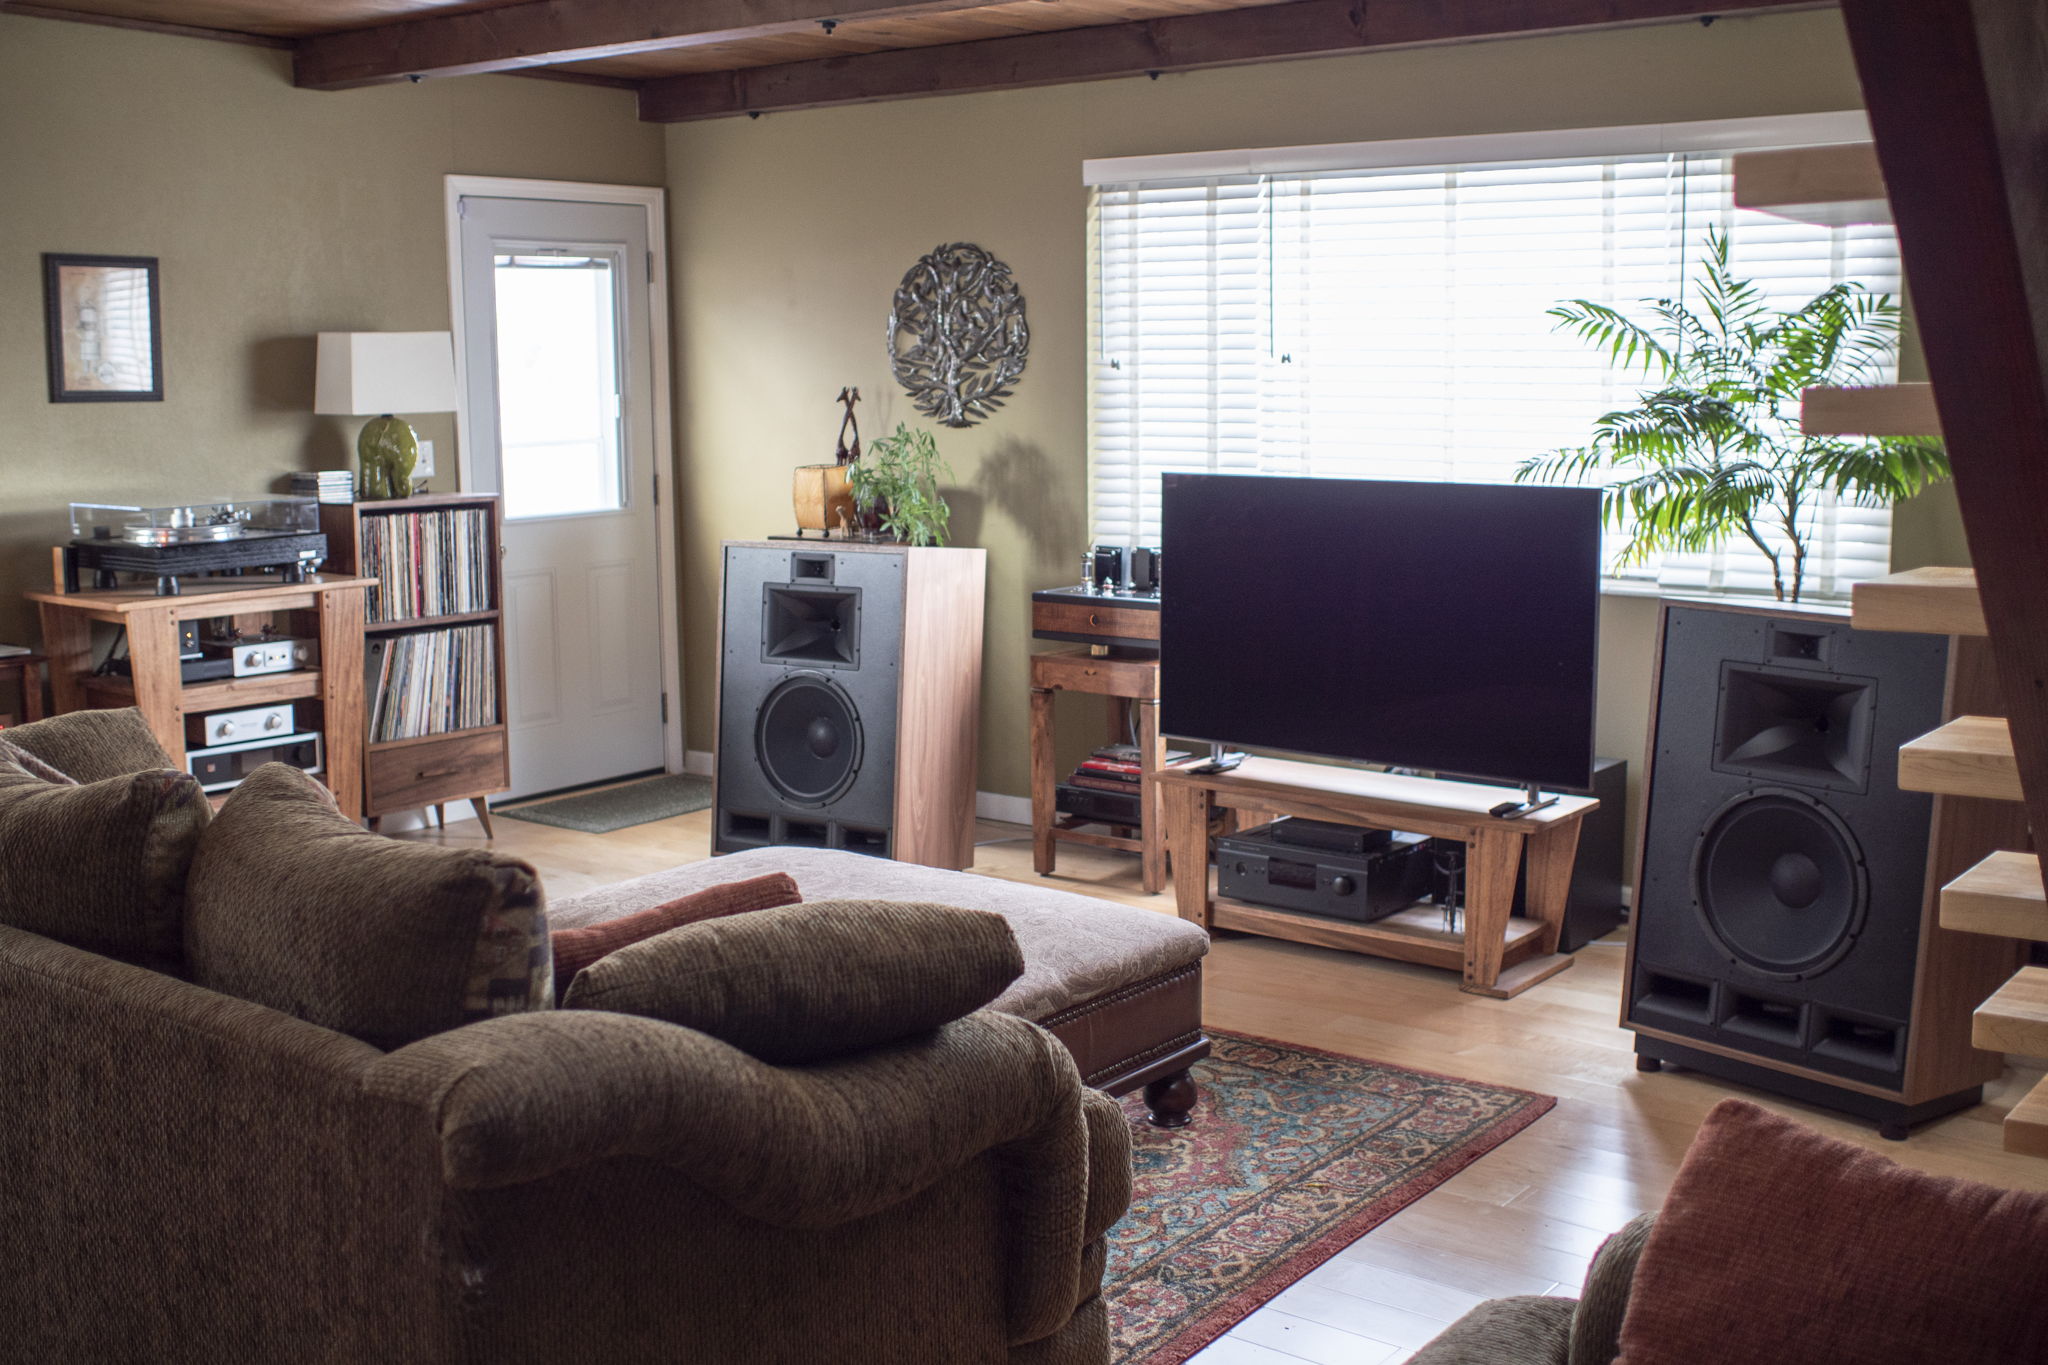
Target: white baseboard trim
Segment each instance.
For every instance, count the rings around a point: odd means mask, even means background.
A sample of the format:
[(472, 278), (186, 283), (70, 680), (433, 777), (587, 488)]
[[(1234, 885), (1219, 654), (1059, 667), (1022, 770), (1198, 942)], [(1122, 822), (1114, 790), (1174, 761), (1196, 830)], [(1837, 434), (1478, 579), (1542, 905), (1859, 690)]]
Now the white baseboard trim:
[(977, 818), (1029, 826), (1032, 822), (1031, 802), (1029, 798), (982, 791), (976, 795), (976, 812)]
[(714, 755), (708, 751), (685, 750), (683, 771), (688, 774), (711, 777), (714, 773)]

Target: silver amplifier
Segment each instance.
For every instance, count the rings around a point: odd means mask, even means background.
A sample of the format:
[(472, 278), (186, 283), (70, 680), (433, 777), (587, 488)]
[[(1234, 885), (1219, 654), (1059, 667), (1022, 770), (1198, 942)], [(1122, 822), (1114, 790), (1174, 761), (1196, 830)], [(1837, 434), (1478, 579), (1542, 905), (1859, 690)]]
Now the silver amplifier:
[(312, 641), (288, 638), (256, 639), (227, 639), (211, 638), (202, 641), (202, 648), (208, 656), (229, 658), (233, 677), (255, 676), (289, 671), (312, 666), (316, 660), (316, 651)]
[(291, 701), (187, 718), (187, 740), (194, 747), (207, 747), (293, 734), (296, 728), (295, 708)]

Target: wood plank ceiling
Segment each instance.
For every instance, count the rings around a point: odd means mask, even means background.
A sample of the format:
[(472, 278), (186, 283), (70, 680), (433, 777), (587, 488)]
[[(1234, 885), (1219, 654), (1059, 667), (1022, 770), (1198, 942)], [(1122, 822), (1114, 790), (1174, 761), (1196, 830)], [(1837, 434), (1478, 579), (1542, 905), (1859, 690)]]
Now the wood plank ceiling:
[(933, 94), (1010, 88), (1213, 67), (1362, 50), (1828, 7), (1829, 0), (61, 0), (51, 3), (0, 0), (0, 11), (199, 34), (291, 47), (297, 85), (320, 89), (508, 71), (625, 84), (640, 90), (643, 119), (668, 122)]

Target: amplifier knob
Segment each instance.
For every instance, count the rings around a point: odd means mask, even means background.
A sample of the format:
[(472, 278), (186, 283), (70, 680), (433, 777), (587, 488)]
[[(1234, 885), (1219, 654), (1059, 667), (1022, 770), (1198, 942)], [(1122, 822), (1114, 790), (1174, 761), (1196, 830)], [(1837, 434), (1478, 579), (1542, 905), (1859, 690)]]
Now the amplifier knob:
[(283, 728), (283, 721), (280, 715), (274, 713), (265, 717), (262, 728), (267, 732), (275, 731)]
[(236, 728), (232, 721), (222, 721), (215, 728), (215, 738), (226, 739), (234, 735)]
[(1347, 875), (1339, 874), (1331, 879), (1330, 888), (1333, 893), (1340, 896), (1347, 896), (1353, 893), (1357, 887), (1353, 878)]

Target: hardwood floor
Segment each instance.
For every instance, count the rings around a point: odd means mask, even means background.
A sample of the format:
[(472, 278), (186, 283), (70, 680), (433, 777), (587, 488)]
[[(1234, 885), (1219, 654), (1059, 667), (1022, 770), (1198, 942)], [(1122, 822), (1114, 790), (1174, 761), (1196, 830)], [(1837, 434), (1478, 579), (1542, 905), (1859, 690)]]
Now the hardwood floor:
[[(1623, 949), (1618, 935), (1581, 949), (1574, 967), (1509, 1002), (1462, 995), (1450, 973), (1273, 940), (1219, 936), (1206, 969), (1206, 1022), (1213, 1026), (1550, 1094), (1560, 1101), (1547, 1116), (1305, 1277), (1194, 1359), (1204, 1365), (1367, 1365), (1400, 1360), (1484, 1297), (1525, 1293), (1576, 1294), (1587, 1262), (1603, 1238), (1629, 1218), (1659, 1204), (1700, 1119), (1725, 1094), (1742, 1093), (1915, 1168), (2033, 1190), (2048, 1190), (2048, 1161), (2003, 1153), (1998, 1121), (2041, 1073), (2010, 1066), (1984, 1105), (1922, 1128), (1906, 1143), (1886, 1143), (1858, 1122), (1682, 1072), (1636, 1073), (1628, 1034), (1616, 1026)], [(604, 835), (588, 835), (501, 817), (495, 847), (533, 861), (556, 897), (707, 856), (710, 815), (700, 813)], [(1044, 882), (1033, 874), (1028, 829), (983, 823), (974, 871), (1021, 882), (1053, 885), (1171, 914), (1171, 896), (1142, 893), (1136, 857), (1069, 846), (1059, 850), (1060, 874)], [(465, 845), (483, 841), (474, 820), (402, 836)]]

